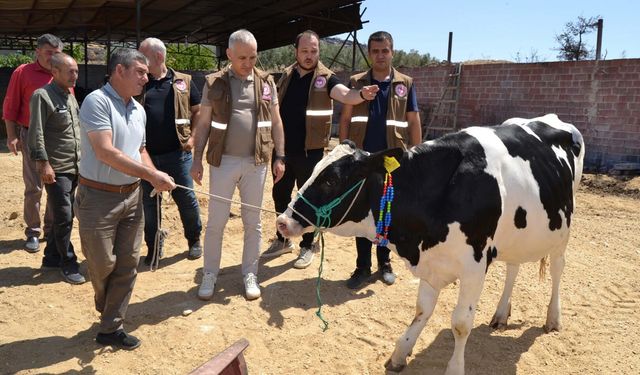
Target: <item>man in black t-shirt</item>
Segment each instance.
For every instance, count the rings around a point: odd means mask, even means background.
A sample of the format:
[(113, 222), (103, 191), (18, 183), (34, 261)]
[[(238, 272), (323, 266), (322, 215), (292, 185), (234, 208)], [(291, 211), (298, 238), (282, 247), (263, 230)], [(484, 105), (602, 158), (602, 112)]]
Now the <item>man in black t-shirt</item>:
[[(143, 103), (147, 118), (146, 125), (146, 149), (156, 168), (170, 175), (177, 184), (193, 188), (193, 181), (189, 173), (191, 168), (193, 140), (190, 136), (190, 124), (193, 124), (199, 110), (201, 97), (190, 76), (175, 71), (165, 66), (166, 48), (163, 42), (155, 38), (147, 38), (141, 44), (139, 50), (147, 57), (149, 64), (149, 80), (145, 87)], [(202, 246), (200, 240), (202, 225), (198, 203), (193, 191), (179, 188), (171, 191), (171, 195), (178, 207), (188, 245), (188, 258), (193, 260), (202, 257)], [(158, 210), (156, 197), (150, 197), (152, 185), (143, 180), (142, 184), (145, 221), (144, 236), (148, 251), (144, 261), (148, 265), (155, 261), (154, 254), (155, 239), (158, 226)], [(162, 240), (160, 240), (157, 258), (162, 256)]]
[[(364, 87), (360, 90), (346, 88), (335, 75), (319, 61), (319, 37), (315, 32), (308, 30), (298, 35), (294, 44), (297, 62), (287, 68), (278, 83), (278, 90), (280, 106), (280, 114), (283, 122), (285, 138), (285, 173), (281, 180), (274, 184), (272, 194), (276, 211), (284, 213), (290, 200), (294, 185), (300, 188), (310, 176), (314, 167), (322, 158), (330, 136), (332, 109), (332, 99), (348, 104), (355, 105), (375, 98), (378, 87), (374, 85)], [(309, 266), (314, 256), (313, 233), (308, 233), (302, 236), (299, 256), (294, 264), (294, 268), (305, 268)], [(272, 257), (293, 251), (293, 245), (289, 239), (285, 239), (276, 231), (277, 237), (262, 255), (264, 257)]]

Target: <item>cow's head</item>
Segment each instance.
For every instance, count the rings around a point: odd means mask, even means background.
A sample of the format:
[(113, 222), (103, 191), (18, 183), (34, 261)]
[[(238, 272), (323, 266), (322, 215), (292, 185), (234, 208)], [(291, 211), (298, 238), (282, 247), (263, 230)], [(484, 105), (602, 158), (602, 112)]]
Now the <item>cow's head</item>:
[[(364, 224), (365, 219), (370, 216), (371, 202), (367, 191), (372, 182), (379, 181), (384, 174), (384, 155), (393, 156), (400, 160), (403, 154), (403, 149), (392, 149), (373, 154), (357, 149), (352, 141), (346, 140), (337, 146), (316, 165), (311, 176), (300, 189), (297, 196), (292, 200), (286, 211), (277, 218), (277, 228), (284, 237), (295, 237), (309, 232), (313, 232), (316, 224), (327, 228), (348, 227), (354, 224)], [(362, 228), (345, 228), (349, 232), (358, 233)]]

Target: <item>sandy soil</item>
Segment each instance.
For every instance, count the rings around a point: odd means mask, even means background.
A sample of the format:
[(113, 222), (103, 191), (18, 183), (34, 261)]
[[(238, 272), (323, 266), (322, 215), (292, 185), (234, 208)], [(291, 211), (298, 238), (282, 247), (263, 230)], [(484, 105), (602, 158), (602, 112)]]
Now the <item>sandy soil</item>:
[[(75, 286), (64, 283), (56, 271), (39, 269), (42, 253), (30, 254), (23, 250), (22, 187), (19, 157), (0, 152), (0, 168), (3, 172), (0, 221), (0, 373), (186, 374), (241, 337), (251, 342), (245, 354), (251, 374), (381, 374), (395, 343), (413, 317), (418, 282), (396, 257), (392, 261), (399, 278), (393, 287), (378, 281), (355, 293), (343, 286), (355, 264), (354, 239), (328, 235), (322, 284), (323, 314), (330, 324), (325, 333), (315, 313), (317, 307), (315, 295), (318, 259), (306, 270), (292, 269), (295, 253), (260, 263), (261, 300), (245, 301), (240, 272), (242, 233), (240, 217), (231, 218), (227, 227), (221, 271), (213, 300), (206, 303), (195, 298), (203, 261), (188, 261), (174, 203), (165, 201), (165, 226), (171, 230), (165, 256), (157, 273), (141, 267), (130, 305), (126, 329), (141, 338), (144, 344), (134, 352), (103, 349), (94, 342), (98, 317), (93, 307), (91, 283)], [(640, 374), (639, 328), (640, 270), (640, 178), (621, 180), (589, 175), (580, 190), (562, 286), (564, 331), (545, 335), (543, 329), (551, 285), (549, 277), (543, 282), (537, 281), (538, 264), (523, 265), (516, 285), (510, 324), (505, 332), (495, 332), (487, 326), (500, 295), (505, 271), (503, 263), (490, 267), (475, 323), (466, 348), (466, 369), (468, 374)], [(454, 346), (449, 319), (457, 297), (457, 286), (445, 288), (429, 323), (418, 340), (404, 374), (443, 373)], [(273, 233), (273, 215), (263, 215), (264, 249)], [(79, 251), (79, 240), (76, 230), (72, 239)], [(199, 198), (206, 213), (207, 198)], [(264, 207), (274, 207), (267, 196)]]

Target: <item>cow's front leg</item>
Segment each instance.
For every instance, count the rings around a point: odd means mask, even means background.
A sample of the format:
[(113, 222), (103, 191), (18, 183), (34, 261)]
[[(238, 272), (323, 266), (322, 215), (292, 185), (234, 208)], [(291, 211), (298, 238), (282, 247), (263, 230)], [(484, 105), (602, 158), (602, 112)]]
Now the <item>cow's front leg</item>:
[(386, 370), (397, 372), (401, 371), (407, 365), (407, 357), (410, 355), (418, 337), (428, 321), (434, 310), (440, 290), (433, 288), (429, 283), (424, 280), (420, 280), (420, 284), (418, 294), (415, 317), (410, 325), (403, 335), (397, 340), (394, 352), (389, 360), (385, 364)]
[(507, 270), (505, 284), (502, 295), (492, 319), (490, 323), (491, 327), (502, 330), (506, 329), (511, 310), (511, 297), (516, 278), (519, 270), (519, 264), (507, 264)]
[(561, 320), (561, 305), (559, 293), (559, 290), (561, 278), (565, 264), (564, 253), (559, 256), (552, 256), (550, 264), (550, 271), (552, 279), (552, 290), (551, 299), (548, 307), (546, 323), (544, 327), (545, 332), (560, 331), (562, 327)]
[(464, 374), (464, 353), (467, 340), (473, 326), (473, 322), (477, 305), (482, 289), (484, 281), (484, 270), (479, 267), (468, 273), (460, 280), (460, 288), (458, 302), (452, 316), (452, 330), (455, 341), (455, 346), (453, 354), (448, 364), (446, 372), (447, 375)]

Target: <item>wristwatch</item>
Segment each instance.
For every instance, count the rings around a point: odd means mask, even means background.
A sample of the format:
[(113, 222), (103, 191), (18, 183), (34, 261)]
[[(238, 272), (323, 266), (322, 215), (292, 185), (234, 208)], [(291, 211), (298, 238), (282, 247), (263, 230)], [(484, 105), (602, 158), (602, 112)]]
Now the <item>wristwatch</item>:
[(287, 158), (283, 155), (275, 155), (273, 158), (273, 162), (278, 161), (276, 160), (280, 160), (284, 163), (286, 159)]

